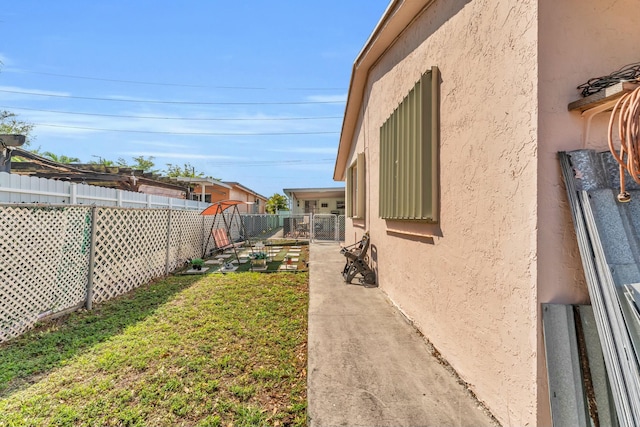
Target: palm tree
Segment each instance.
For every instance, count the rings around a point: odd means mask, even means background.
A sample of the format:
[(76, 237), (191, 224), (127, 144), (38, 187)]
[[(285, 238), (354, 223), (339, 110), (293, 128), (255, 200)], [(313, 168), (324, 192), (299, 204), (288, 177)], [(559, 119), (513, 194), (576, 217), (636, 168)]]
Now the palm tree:
[(46, 152), (42, 153), (43, 156), (52, 160), (59, 163), (69, 164), (72, 163), (79, 163), (80, 159), (75, 157), (71, 157), (64, 155), (57, 155), (51, 152)]

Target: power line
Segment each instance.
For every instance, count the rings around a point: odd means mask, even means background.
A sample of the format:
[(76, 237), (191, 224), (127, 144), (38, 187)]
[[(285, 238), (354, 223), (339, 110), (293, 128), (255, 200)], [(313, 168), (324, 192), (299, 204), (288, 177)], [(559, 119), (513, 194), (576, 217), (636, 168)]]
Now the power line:
[(0, 108), (4, 108), (14, 110), (22, 110), (42, 112), (73, 115), (93, 116), (123, 118), (146, 119), (171, 120), (198, 121), (280, 121), (307, 120), (330, 119), (341, 119), (343, 116), (329, 116), (307, 117), (288, 117), (266, 118), (203, 118), (181, 117), (166, 117), (150, 116), (124, 115), (100, 113), (75, 112), (69, 111), (38, 109), (24, 107), (0, 106)]
[(74, 75), (56, 73), (33, 71), (17, 69), (9, 71), (27, 74), (43, 75), (57, 77), (111, 82), (143, 85), (164, 86), (199, 88), (221, 89), (244, 90), (293, 90), (345, 90), (345, 88), (325, 87), (276, 87), (272, 88), (264, 87), (230, 86), (220, 86), (202, 85), (178, 83), (155, 82), (105, 78)]
[(267, 166), (275, 164), (318, 164), (331, 163), (335, 161), (335, 159), (329, 158), (312, 160), (306, 159), (284, 160), (253, 161), (239, 162), (235, 161), (225, 162), (208, 162), (207, 164), (210, 166), (232, 166), (236, 167), (249, 166), (255, 167), (256, 166)]
[(335, 134), (339, 134), (339, 132), (332, 132), (328, 131), (324, 132), (282, 132), (246, 133), (236, 133), (214, 132), (181, 132), (159, 131), (132, 130), (120, 129), (111, 129), (74, 126), (59, 125), (44, 123), (32, 123), (37, 126), (60, 128), (113, 132), (132, 133), (162, 134), (173, 135), (213, 136), (260, 136), (283, 135), (312, 135)]
[(303, 101), (281, 102), (207, 102), (185, 101), (166, 101), (154, 100), (132, 99), (103, 98), (99, 97), (86, 97), (67, 95), (38, 93), (22, 91), (16, 91), (0, 89), (0, 92), (36, 96), (72, 99), (95, 100), (117, 102), (148, 103), (151, 104), (166, 104), (189, 105), (298, 105), (321, 104), (342, 104), (346, 101)]

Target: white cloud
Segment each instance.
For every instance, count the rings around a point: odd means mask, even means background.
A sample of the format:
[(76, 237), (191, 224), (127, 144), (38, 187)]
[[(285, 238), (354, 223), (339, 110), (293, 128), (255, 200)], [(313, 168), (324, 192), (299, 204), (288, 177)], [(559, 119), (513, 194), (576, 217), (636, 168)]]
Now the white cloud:
[(346, 102), (347, 98), (347, 94), (345, 92), (344, 94), (324, 95), (315, 95), (309, 96), (308, 95), (307, 100), (314, 102)]
[[(11, 95), (14, 100), (16, 96), (20, 96), (23, 98), (28, 97), (31, 95), (41, 95), (64, 96), (69, 96), (70, 94), (66, 92), (50, 91), (35, 89), (24, 88), (13, 86), (0, 86), (0, 90), (5, 92), (7, 95)], [(3, 96), (3, 100), (7, 100), (7, 96)]]
[(2, 65), (6, 67), (11, 65), (11, 61), (8, 57), (1, 53), (0, 54), (0, 63), (2, 63)]

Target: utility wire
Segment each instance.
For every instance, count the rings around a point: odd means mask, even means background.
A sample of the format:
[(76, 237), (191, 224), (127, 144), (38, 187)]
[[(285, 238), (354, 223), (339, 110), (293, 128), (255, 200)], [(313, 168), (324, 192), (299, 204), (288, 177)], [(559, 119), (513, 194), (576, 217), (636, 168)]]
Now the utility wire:
[(121, 129), (111, 129), (60, 125), (45, 123), (33, 123), (33, 125), (47, 127), (74, 129), (97, 131), (132, 133), (160, 134), (175, 135), (183, 135), (206, 136), (259, 136), (282, 135), (312, 135), (335, 134), (339, 134), (339, 132), (326, 131), (322, 132), (275, 132), (251, 133), (201, 132), (182, 132), (160, 131), (131, 130)]
[(121, 83), (145, 85), (181, 87), (220, 89), (245, 90), (293, 90), (345, 90), (345, 88), (325, 87), (283, 87), (279, 88), (236, 86), (219, 86), (203, 85), (176, 83), (154, 82), (131, 80), (112, 79), (108, 78), (73, 75), (56, 73), (33, 71), (18, 69), (4, 71), (12, 71), (18, 73), (41, 75), (78, 79), (101, 81)]
[(203, 118), (181, 117), (166, 117), (150, 116), (124, 115), (100, 113), (75, 112), (69, 111), (50, 110), (8, 106), (0, 106), (0, 108), (4, 108), (12, 110), (22, 110), (42, 112), (62, 114), (90, 116), (109, 117), (123, 118), (144, 119), (173, 120), (196, 121), (283, 121), (306, 120), (333, 119), (341, 119), (343, 116), (329, 116), (307, 117), (286, 117), (264, 118)]
[(313, 160), (305, 159), (282, 160), (254, 161), (239, 161), (217, 162), (208, 162), (207, 164), (210, 166), (262, 166), (260, 165), (266, 166), (276, 164), (313, 164), (334, 162), (336, 159), (328, 158)]
[(281, 102), (207, 102), (185, 101), (166, 101), (154, 100), (132, 99), (103, 98), (99, 97), (86, 97), (67, 95), (38, 93), (22, 91), (16, 91), (0, 89), (0, 92), (36, 96), (72, 99), (95, 100), (117, 102), (148, 103), (151, 104), (168, 104), (191, 105), (298, 105), (321, 104), (344, 104), (345, 101), (303, 101)]

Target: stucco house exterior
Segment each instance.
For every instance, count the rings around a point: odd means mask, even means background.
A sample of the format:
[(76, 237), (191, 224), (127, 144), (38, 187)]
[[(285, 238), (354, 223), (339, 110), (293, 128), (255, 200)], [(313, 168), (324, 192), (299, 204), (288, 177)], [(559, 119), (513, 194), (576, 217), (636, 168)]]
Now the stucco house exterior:
[(329, 187), (327, 188), (294, 188), (282, 189), (289, 201), (289, 209), (292, 215), (317, 214), (326, 214), (345, 215), (345, 187)]
[(568, 111), (567, 105), (579, 98), (578, 85), (594, 77), (606, 75), (624, 65), (638, 60), (636, 43), (640, 21), (636, 3), (630, 0), (612, 2), (481, 0), (392, 0), (354, 63), (333, 179), (346, 182), (346, 244), (353, 243), (369, 230), (374, 254), (371, 263), (377, 274), (379, 287), (427, 338), (504, 426), (551, 425), (541, 317), (541, 303), (586, 304), (589, 300), (556, 152), (584, 148), (606, 150), (606, 118), (594, 119), (587, 134), (581, 113)]

